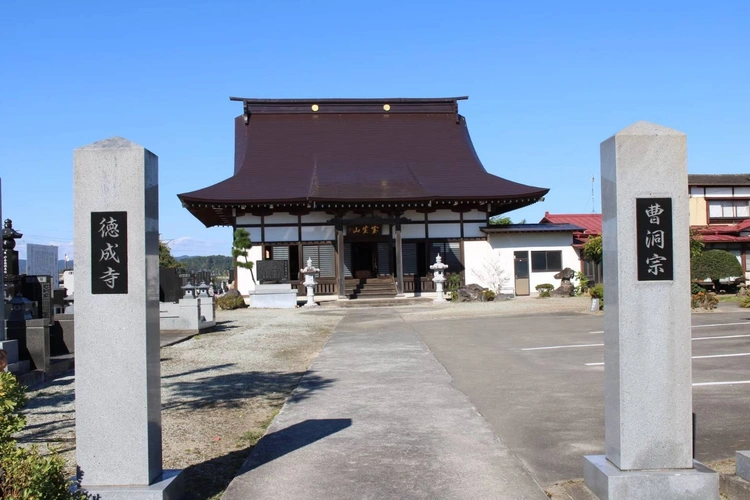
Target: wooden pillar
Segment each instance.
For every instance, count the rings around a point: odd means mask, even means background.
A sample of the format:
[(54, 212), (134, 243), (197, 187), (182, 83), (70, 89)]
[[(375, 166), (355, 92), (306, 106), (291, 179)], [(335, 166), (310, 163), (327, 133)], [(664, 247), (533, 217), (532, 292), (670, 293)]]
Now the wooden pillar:
[(403, 295), (404, 291), (403, 280), (403, 258), (402, 245), (401, 226), (401, 222), (397, 221), (395, 226), (396, 230), (396, 236), (395, 240), (396, 250), (396, 254), (397, 292), (399, 296)]
[(337, 268), (338, 298), (343, 299), (347, 298), (345, 294), (345, 258), (343, 230), (343, 225), (336, 225), (336, 238), (337, 250), (338, 264)]

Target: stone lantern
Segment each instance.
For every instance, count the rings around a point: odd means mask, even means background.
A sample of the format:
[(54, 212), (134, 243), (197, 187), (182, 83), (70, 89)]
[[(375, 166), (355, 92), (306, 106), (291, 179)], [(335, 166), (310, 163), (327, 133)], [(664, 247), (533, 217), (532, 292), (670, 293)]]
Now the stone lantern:
[(12, 307), (7, 321), (24, 321), (33, 319), (31, 311), (32, 302), (19, 294), (8, 302)]
[(200, 285), (196, 287), (198, 291), (199, 291), (198, 296), (203, 297), (208, 297), (208, 291), (210, 287), (203, 281), (201, 281)]
[(444, 275), (444, 271), (449, 267), (447, 265), (442, 263), (442, 259), (439, 253), (436, 258), (436, 263), (430, 266), (430, 268), (433, 272), (434, 276), (432, 280), (436, 286), (436, 291), (437, 295), (433, 302), (444, 302), (446, 301), (443, 294), (443, 285), (446, 280)]
[(315, 280), (315, 276), (320, 270), (312, 265), (312, 259), (308, 258), (306, 267), (300, 271), (304, 276), (304, 283), (303, 283), (307, 290), (306, 294), (307, 296), (307, 303), (302, 307), (318, 307), (314, 300), (314, 289), (317, 284)]
[(190, 283), (192, 282), (188, 282), (187, 285), (181, 287), (185, 292), (183, 299), (191, 299), (195, 298), (194, 290), (197, 288)]

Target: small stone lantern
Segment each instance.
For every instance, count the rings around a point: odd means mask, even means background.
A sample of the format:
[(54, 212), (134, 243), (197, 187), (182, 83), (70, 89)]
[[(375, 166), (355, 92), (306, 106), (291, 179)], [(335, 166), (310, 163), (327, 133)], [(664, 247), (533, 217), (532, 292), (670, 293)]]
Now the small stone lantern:
[(307, 290), (307, 303), (302, 307), (318, 307), (314, 300), (314, 289), (317, 284), (315, 280), (315, 274), (319, 273), (320, 269), (313, 267), (311, 258), (308, 258), (306, 267), (300, 271), (305, 277), (303, 283)]
[(433, 302), (445, 302), (443, 291), (443, 285), (446, 280), (444, 275), (444, 271), (449, 267), (447, 265), (442, 263), (442, 259), (439, 253), (436, 258), (436, 263), (430, 266), (430, 268), (433, 272), (434, 276), (432, 280), (436, 286), (436, 291), (437, 295)]
[(208, 297), (208, 291), (210, 287), (203, 281), (201, 281), (200, 285), (196, 287), (199, 292), (198, 296), (201, 297)]
[(31, 311), (32, 302), (19, 294), (8, 302), (11, 306), (11, 311), (8, 317), (8, 321), (24, 321), (33, 319)]
[(181, 287), (185, 292), (183, 299), (191, 299), (195, 298), (194, 292), (196, 287), (191, 284), (191, 282), (188, 282), (188, 284), (184, 286)]

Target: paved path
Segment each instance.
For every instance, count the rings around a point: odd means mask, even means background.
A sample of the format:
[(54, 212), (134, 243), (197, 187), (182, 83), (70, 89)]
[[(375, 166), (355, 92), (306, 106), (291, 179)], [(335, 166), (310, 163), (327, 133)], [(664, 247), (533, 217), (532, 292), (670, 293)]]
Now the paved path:
[[(272, 424), (224, 495), (224, 500), (367, 499), (548, 499), (525, 468), (500, 440), (464, 394), (451, 386), (451, 378), (411, 328), (399, 317), (382, 310), (363, 310), (351, 310), (342, 321), (292, 397)], [(321, 388), (304, 400), (294, 395), (306, 393), (308, 384), (321, 384)]]

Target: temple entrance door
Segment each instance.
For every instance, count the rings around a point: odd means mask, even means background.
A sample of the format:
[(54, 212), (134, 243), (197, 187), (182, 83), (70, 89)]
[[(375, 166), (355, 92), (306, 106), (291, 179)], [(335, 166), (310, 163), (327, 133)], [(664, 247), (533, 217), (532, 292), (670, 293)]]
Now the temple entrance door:
[(377, 246), (375, 242), (351, 242), (351, 263), (352, 267), (351, 271), (354, 278), (361, 279), (371, 278), (377, 276)]
[(529, 259), (527, 251), (514, 251), (514, 258), (515, 282), (515, 294), (518, 296), (526, 296), (530, 295), (529, 270)]

